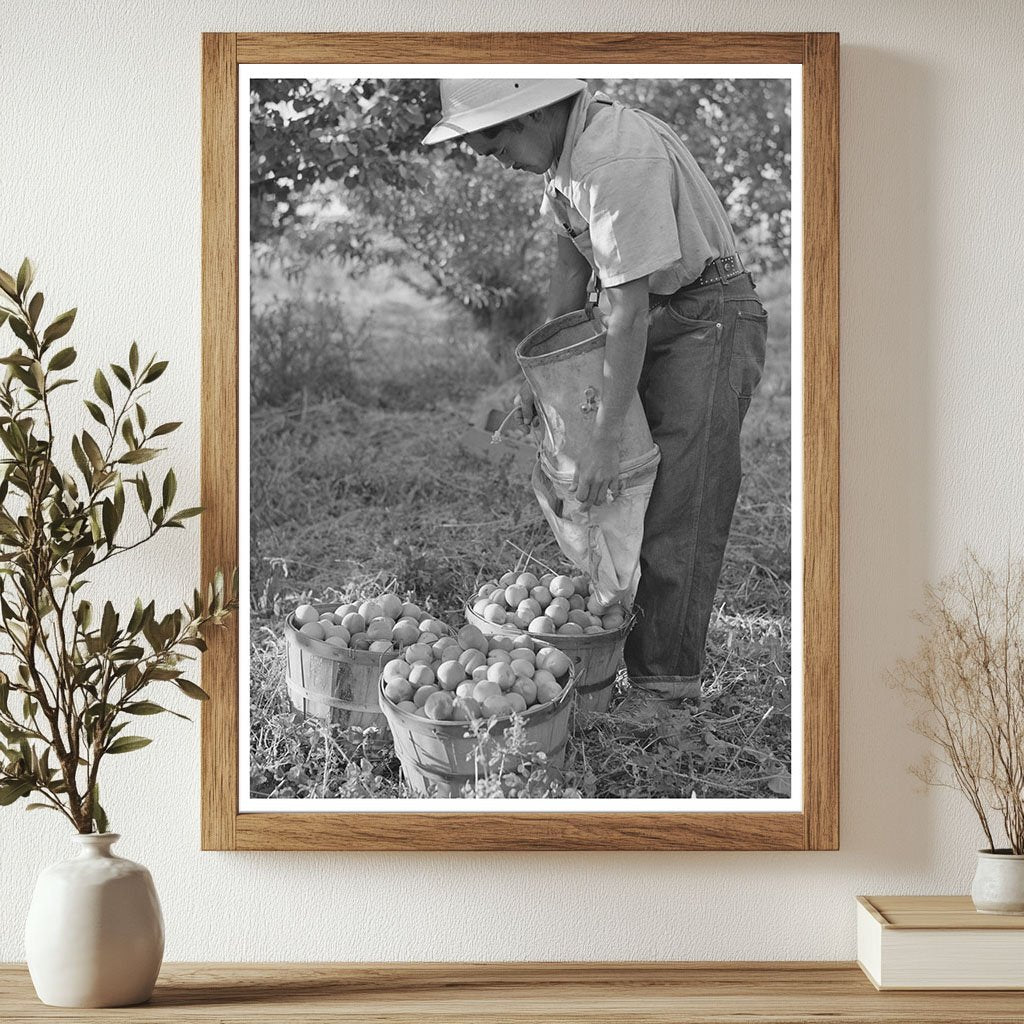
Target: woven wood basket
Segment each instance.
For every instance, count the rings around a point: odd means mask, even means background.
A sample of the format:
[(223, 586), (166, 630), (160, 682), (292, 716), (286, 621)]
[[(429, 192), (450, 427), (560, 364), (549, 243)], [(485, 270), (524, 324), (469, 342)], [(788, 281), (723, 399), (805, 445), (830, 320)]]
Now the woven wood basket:
[(514, 625), (496, 624), (484, 619), (467, 604), (464, 610), (466, 621), (480, 629), (486, 635), (522, 635), (563, 651), (572, 660), (576, 681), (575, 689), (577, 706), (582, 710), (590, 712), (606, 712), (613, 694), (615, 680), (622, 658), (624, 642), (632, 625), (631, 620), (615, 630), (579, 635), (548, 634), (538, 635), (526, 633)]
[(345, 727), (354, 726), (362, 728), (373, 726), (383, 729), (386, 725), (377, 700), (377, 686), (385, 664), (398, 656), (398, 651), (374, 652), (338, 648), (300, 633), (289, 616), (285, 625), (287, 653), (286, 681), (292, 706), (304, 714)]
[[(384, 682), (381, 678), (378, 687), (379, 703), (391, 730), (395, 748), (407, 783), (417, 795), (433, 797), (459, 797), (467, 784), (473, 785), (485, 774), (486, 764), (477, 763), (477, 742), (467, 721), (436, 722), (400, 709), (384, 694)], [(558, 680), (565, 688), (556, 700), (530, 709), (522, 715), (525, 725), (525, 753), (543, 752), (550, 767), (559, 768), (564, 764), (565, 746), (568, 738), (570, 713), (575, 687), (575, 677), (571, 667), (567, 676)], [(490, 737), (499, 738), (513, 725), (511, 716), (504, 716), (491, 721), (486, 728)], [(506, 770), (512, 771), (517, 767), (511, 763)]]

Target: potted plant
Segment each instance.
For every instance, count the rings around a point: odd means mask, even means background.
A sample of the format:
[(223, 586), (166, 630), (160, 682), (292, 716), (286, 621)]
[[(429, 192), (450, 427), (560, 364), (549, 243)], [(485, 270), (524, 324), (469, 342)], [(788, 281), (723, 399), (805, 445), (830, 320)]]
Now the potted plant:
[[(129, 611), (91, 596), (90, 577), (107, 564), (120, 561), (164, 531), (180, 529), (202, 509), (175, 507), (176, 480), (170, 468), (157, 486), (143, 467), (160, 455), (160, 440), (181, 424), (149, 422), (141, 402), (168, 363), (141, 357), (133, 343), (124, 364), (96, 370), (84, 406), (95, 425), (68, 435), (59, 430), (53, 394), (78, 381), (68, 375), (77, 360), (75, 349), (63, 341), (76, 319), (73, 308), (42, 326), (43, 294), (33, 290), (33, 266), (26, 259), (15, 277), (0, 270), (0, 323), (13, 331), (16, 347), (0, 360), (0, 667), (0, 805), (25, 804), (62, 814), (76, 830), (80, 856), (42, 871), (32, 900), (26, 932), (27, 960), (38, 995), (46, 1003), (70, 1006), (124, 1006), (149, 998), (163, 957), (163, 926), (156, 894), (148, 870), (112, 854), (113, 835), (101, 799), (101, 769), (107, 758), (137, 751), (152, 741), (130, 727), (160, 713), (186, 717), (163, 705), (156, 690), (170, 687), (198, 701), (208, 696), (185, 672), (204, 646), (203, 629), (224, 623), (234, 605), (235, 580), (227, 594), (222, 573), (183, 606), (160, 615), (153, 600), (137, 599)], [(66, 405), (58, 423), (68, 423)]]
[(1005, 574), (997, 574), (970, 553), (960, 568), (946, 576), (937, 586), (927, 587), (924, 611), (916, 616), (924, 628), (915, 657), (899, 662), (895, 680), (919, 709), (913, 728), (936, 744), (939, 757), (931, 754), (912, 771), (925, 783), (959, 788), (976, 812), (988, 846), (980, 851), (971, 897), (980, 912), (1024, 914), (1024, 561), (1008, 560)]

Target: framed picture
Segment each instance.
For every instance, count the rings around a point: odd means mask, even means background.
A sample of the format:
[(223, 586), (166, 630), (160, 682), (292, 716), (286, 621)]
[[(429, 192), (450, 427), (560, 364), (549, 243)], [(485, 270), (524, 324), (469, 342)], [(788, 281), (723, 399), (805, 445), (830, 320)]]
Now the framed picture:
[(242, 580), (237, 630), (214, 638), (203, 660), (202, 847), (227, 850), (829, 850), (838, 848), (838, 36), (834, 34), (208, 34), (203, 37), (202, 572), (238, 563)]

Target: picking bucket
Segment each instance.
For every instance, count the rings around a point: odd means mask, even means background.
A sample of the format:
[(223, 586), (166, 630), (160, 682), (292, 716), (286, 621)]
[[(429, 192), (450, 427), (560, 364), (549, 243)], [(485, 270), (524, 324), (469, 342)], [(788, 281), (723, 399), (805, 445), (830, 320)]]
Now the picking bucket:
[[(399, 708), (384, 694), (384, 681), (380, 679), (377, 691), (380, 706), (389, 725), (405, 779), (412, 790), (419, 796), (441, 797), (459, 797), (466, 785), (474, 786), (477, 780), (487, 775), (488, 746), (503, 737), (513, 725), (512, 716), (502, 716), (485, 723), (481, 735), (487, 738), (482, 747), (467, 721), (434, 721)], [(566, 676), (558, 680), (564, 690), (554, 701), (529, 709), (520, 716), (524, 723), (523, 755), (544, 752), (547, 766), (558, 769), (563, 765), (569, 730), (569, 716), (575, 688), (575, 677), (571, 667)], [(502, 774), (515, 771), (517, 764), (511, 761), (502, 767)]]
[(353, 726), (364, 728), (375, 726), (382, 729), (386, 725), (377, 700), (377, 686), (385, 664), (399, 655), (397, 651), (375, 652), (338, 648), (300, 633), (289, 616), (285, 624), (287, 655), (286, 680), (291, 704), (299, 711), (317, 719), (346, 727)]
[(615, 679), (621, 662), (625, 639), (632, 624), (629, 620), (618, 629), (582, 635), (544, 634), (525, 633), (514, 625), (496, 624), (487, 620), (466, 604), (465, 615), (467, 623), (475, 626), (486, 635), (526, 636), (536, 643), (558, 648), (571, 658), (574, 667), (576, 703), (580, 709), (590, 712), (606, 712), (613, 693)]
[[(606, 330), (591, 308), (562, 314), (529, 334), (516, 348), (516, 357), (535, 395), (535, 410), (541, 422), (540, 455), (546, 467), (552, 474), (574, 474), (580, 454), (589, 444), (603, 389)], [(634, 393), (627, 412), (619, 452), (621, 472), (627, 474), (636, 467), (648, 464), (658, 450), (653, 441), (639, 395)]]

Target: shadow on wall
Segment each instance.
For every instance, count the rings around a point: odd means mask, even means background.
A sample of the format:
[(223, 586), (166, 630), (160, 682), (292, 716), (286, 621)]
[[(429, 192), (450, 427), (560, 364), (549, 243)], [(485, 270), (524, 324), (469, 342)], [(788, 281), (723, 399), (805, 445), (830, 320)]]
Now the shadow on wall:
[(910, 653), (916, 633), (910, 612), (921, 604), (922, 582), (931, 576), (933, 532), (929, 505), (936, 453), (931, 448), (934, 394), (932, 348), (937, 302), (933, 283), (938, 255), (932, 244), (934, 204), (931, 174), (936, 148), (933, 71), (882, 50), (849, 46), (841, 52), (841, 458), (842, 744), (841, 847), (844, 854), (895, 870), (927, 871), (937, 823), (929, 821), (929, 803), (906, 770), (924, 748), (908, 726), (910, 712), (887, 680), (897, 658)]

